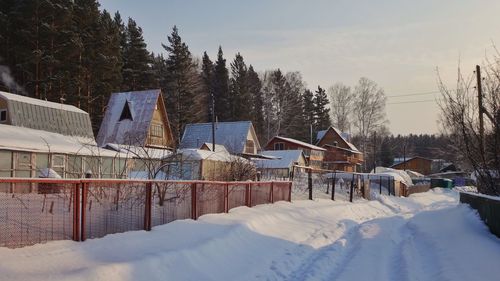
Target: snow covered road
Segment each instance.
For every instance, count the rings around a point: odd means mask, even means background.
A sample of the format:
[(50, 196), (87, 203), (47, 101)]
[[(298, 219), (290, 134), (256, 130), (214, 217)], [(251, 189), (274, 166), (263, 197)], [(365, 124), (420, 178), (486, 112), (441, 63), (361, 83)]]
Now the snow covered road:
[(0, 249), (0, 280), (404, 280), (498, 280), (500, 273), (500, 240), (491, 234), (473, 211), (465, 205), (458, 204), (458, 194), (452, 191), (438, 189), (424, 194), (414, 194), (409, 199), (383, 196), (373, 201), (361, 201), (353, 204), (346, 202), (332, 202), (328, 200), (285, 202), (251, 208), (242, 207), (231, 210), (230, 214), (208, 215), (202, 217), (197, 221), (185, 220), (154, 228), (150, 233), (139, 231), (113, 235), (80, 243), (69, 241), (61, 241), (19, 249)]

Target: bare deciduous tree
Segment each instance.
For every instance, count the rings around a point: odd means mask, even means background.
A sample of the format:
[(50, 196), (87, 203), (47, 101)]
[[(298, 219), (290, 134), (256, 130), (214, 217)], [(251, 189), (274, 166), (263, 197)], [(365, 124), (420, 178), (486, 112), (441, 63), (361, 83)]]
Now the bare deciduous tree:
[(387, 122), (385, 109), (386, 97), (383, 89), (378, 86), (375, 82), (363, 77), (359, 81), (354, 90), (353, 103), (353, 124), (356, 129), (356, 134), (358, 135), (363, 152), (367, 152), (367, 141), (369, 137), (373, 132), (378, 131), (380, 127), (384, 126)]
[(330, 100), (331, 106), (331, 110), (332, 122), (334, 126), (343, 132), (348, 132), (350, 129), (350, 120), (349, 116), (352, 111), (352, 99), (353, 95), (351, 87), (345, 85), (341, 83), (336, 83), (328, 89), (328, 93)]
[(476, 173), (478, 192), (494, 195), (500, 195), (500, 184), (498, 180), (500, 173), (500, 130), (499, 126), (500, 118), (500, 66), (496, 62), (483, 70), (483, 107), (485, 124), (484, 137), (482, 139), (479, 129), (479, 109), (475, 76), (464, 77), (459, 67), (456, 89), (449, 89), (439, 77), (439, 86), (442, 97), (440, 104), (442, 110), (441, 121), (443, 129), (454, 143), (454, 147), (458, 156), (466, 167), (470, 167)]

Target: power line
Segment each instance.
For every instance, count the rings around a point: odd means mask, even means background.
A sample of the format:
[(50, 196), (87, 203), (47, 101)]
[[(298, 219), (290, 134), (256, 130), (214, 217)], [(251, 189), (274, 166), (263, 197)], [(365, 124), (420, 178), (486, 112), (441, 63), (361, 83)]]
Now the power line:
[(434, 102), (438, 101), (434, 99), (430, 99), (428, 100), (411, 101), (401, 102), (388, 103), (385, 105), (392, 105), (401, 104), (405, 104), (422, 103), (430, 102)]
[(427, 92), (423, 92), (407, 94), (395, 95), (391, 95), (385, 97), (389, 98), (394, 98), (401, 97), (412, 96), (429, 95), (437, 93), (440, 93), (440, 91), (431, 91)]

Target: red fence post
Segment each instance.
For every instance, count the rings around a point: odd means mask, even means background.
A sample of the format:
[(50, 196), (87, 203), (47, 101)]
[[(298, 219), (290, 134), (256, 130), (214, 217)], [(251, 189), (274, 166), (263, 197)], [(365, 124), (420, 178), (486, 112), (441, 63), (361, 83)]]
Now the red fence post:
[(270, 202), (273, 203), (274, 203), (274, 183), (272, 180), (270, 188)]
[(292, 188), (293, 182), (291, 182), (289, 183), (288, 196), (288, 201), (291, 202)]
[(225, 183), (224, 186), (224, 212), (227, 213), (228, 213), (229, 209), (229, 200), (228, 198), (229, 196), (228, 183)]
[(83, 182), (85, 183), (82, 183), (82, 193), (81, 214), (80, 219), (81, 217), (80, 226), (80, 232), (81, 230), (80, 239), (81, 241), (85, 241), (86, 239), (85, 227), (86, 225), (85, 220), (86, 222), (86, 214), (88, 191), (88, 183)]
[(145, 207), (144, 216), (144, 230), (149, 231), (151, 231), (151, 227), (152, 207), (152, 184), (153, 183), (150, 182), (146, 183)]
[(80, 213), (81, 209), (80, 204), (80, 184), (79, 183), (73, 185), (73, 240), (76, 241), (80, 241)]
[(251, 183), (249, 183), (246, 185), (245, 194), (245, 198), (246, 206), (251, 207)]
[(196, 183), (192, 183), (191, 186), (191, 203), (192, 215), (192, 219), (195, 220), (197, 219), (197, 189), (196, 191), (197, 186)]

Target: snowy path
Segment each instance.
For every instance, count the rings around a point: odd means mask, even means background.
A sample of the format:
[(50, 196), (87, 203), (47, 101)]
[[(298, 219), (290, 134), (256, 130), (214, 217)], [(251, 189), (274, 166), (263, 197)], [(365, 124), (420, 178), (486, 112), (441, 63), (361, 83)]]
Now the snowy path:
[(154, 228), (150, 233), (140, 231), (114, 235), (81, 243), (62, 241), (13, 250), (0, 248), (0, 280), (399, 280), (498, 280), (500, 273), (500, 240), (490, 233), (472, 210), (464, 205), (457, 204), (457, 192), (437, 190), (422, 194), (415, 194), (409, 198), (381, 197), (376, 201), (351, 203), (322, 200), (314, 202), (298, 201), (292, 204), (284, 202), (249, 209), (244, 207), (232, 210), (229, 215), (209, 215), (201, 217), (198, 221), (185, 220)]

